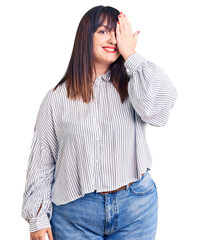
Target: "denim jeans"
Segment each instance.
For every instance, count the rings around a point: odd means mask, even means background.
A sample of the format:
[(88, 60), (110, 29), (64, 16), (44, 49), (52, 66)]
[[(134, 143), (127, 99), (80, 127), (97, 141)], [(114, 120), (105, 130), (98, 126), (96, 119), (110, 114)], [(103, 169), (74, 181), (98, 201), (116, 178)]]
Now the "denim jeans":
[(103, 194), (94, 192), (89, 193), (84, 196), (66, 204), (63, 204), (58, 206), (53, 203), (53, 211), (51, 221), (51, 226), (54, 240), (132, 240), (154, 240), (156, 234), (158, 215), (158, 197), (156, 185), (149, 172), (147, 171), (140, 180), (133, 183), (133, 184), (122, 190), (112, 193)]

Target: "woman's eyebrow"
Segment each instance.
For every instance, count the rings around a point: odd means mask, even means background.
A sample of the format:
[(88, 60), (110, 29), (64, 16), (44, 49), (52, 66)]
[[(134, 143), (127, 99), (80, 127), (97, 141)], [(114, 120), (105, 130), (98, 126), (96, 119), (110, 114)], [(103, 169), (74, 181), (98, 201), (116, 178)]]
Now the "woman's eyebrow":
[(101, 28), (102, 26), (106, 28), (107, 29), (109, 29), (109, 27), (105, 25), (100, 25)]

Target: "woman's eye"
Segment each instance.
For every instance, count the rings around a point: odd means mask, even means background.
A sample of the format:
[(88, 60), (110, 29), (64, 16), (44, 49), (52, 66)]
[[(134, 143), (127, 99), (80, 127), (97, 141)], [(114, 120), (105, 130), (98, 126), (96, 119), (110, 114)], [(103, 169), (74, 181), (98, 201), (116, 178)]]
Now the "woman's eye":
[(99, 30), (99, 33), (103, 32), (107, 32), (105, 30), (101, 30), (100, 32)]

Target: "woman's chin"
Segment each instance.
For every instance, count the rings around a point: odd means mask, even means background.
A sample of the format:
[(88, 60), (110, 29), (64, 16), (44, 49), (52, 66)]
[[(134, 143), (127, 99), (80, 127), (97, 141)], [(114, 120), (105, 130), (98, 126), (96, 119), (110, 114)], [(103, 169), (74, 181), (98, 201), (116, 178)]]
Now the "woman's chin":
[(104, 62), (108, 62), (110, 64), (114, 62), (118, 59), (120, 55), (119, 56), (113, 57), (111, 57), (104, 59)]

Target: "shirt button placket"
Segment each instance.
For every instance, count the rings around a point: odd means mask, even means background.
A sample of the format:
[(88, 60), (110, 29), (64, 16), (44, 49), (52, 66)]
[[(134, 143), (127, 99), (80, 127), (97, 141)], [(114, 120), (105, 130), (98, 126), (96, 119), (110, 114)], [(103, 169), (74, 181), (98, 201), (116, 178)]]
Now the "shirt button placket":
[(99, 167), (100, 161), (99, 163), (100, 159), (100, 142), (98, 137), (96, 137), (95, 140), (95, 157), (96, 155), (95, 160), (95, 186), (96, 190), (98, 188), (99, 178)]
[(93, 110), (92, 114), (93, 114), (94, 125), (95, 133), (94, 150), (94, 160), (95, 172), (94, 170), (95, 176), (95, 187), (97, 190), (98, 186), (99, 177), (98, 172), (100, 156), (100, 133), (99, 116), (98, 117), (99, 110), (98, 112), (97, 97), (99, 84), (101, 80), (100, 78), (101, 77), (97, 78), (95, 82), (96, 86), (95, 93), (94, 91), (95, 98), (93, 102)]

